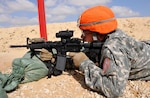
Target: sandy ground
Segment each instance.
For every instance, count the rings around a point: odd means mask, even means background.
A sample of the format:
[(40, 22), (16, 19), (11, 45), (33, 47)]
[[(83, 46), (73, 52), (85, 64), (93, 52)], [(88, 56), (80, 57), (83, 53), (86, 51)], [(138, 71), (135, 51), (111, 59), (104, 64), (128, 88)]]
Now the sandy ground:
[[(44, 78), (38, 81), (28, 83), (24, 84), (20, 84), (18, 88), (14, 91), (10, 93), (8, 93), (9, 98), (104, 98), (101, 95), (88, 89), (84, 83), (84, 77), (81, 72), (75, 71), (69, 71), (67, 72), (63, 72), (63, 74), (59, 76), (47, 79), (47, 77)], [(39, 31), (39, 27), (37, 26), (27, 26), (23, 27), (4, 28), (0, 28), (0, 35), (1, 33), (0, 40), (1, 45), (0, 48), (0, 71), (3, 73), (10, 73), (12, 68), (11, 65), (13, 59), (22, 57), (28, 50), (29, 49), (23, 48), (19, 48), (13, 49), (8, 47), (11, 45), (15, 45), (26, 44), (26, 39), (27, 37), (34, 38), (39, 38), (40, 36)], [(128, 34), (137, 39), (142, 40), (150, 40), (150, 17), (143, 17), (137, 18), (133, 17), (135, 18), (126, 18), (118, 19), (118, 23), (119, 27), (120, 28)], [(124, 94), (121, 98), (150, 98), (150, 81), (128, 81)], [(55, 37), (55, 33), (56, 33), (61, 30), (74, 30), (74, 37), (80, 37), (80, 31), (77, 27), (75, 22), (68, 22), (66, 23), (59, 23), (47, 24), (47, 26), (48, 40), (51, 41), (60, 40)]]

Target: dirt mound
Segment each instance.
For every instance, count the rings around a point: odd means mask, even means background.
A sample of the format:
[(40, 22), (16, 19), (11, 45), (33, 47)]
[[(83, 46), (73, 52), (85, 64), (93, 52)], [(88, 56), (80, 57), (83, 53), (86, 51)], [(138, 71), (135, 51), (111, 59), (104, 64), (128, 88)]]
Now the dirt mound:
[[(75, 71), (66, 71), (61, 75), (56, 77), (54, 76), (51, 78), (47, 79), (47, 77), (44, 78), (38, 81), (28, 83), (24, 84), (20, 84), (16, 90), (10, 93), (8, 93), (9, 98), (103, 98), (103, 96), (102, 96), (96, 92), (91, 91), (89, 88), (87, 88), (84, 82), (84, 77), (81, 72)], [(12, 62), (14, 58), (18, 58), (23, 56), (28, 50), (24, 48), (11, 49), (9, 46), (14, 44), (17, 45), (22, 44), (26, 44), (26, 39), (27, 37), (34, 38), (40, 37), (39, 31), (39, 27), (37, 26), (28, 26), (24, 27), (3, 28), (0, 28), (0, 35), (1, 33), (0, 40), (1, 45), (0, 48), (0, 71), (4, 73), (8, 73), (11, 72), (11, 62)], [(143, 17), (139, 18), (126, 18), (118, 19), (118, 24), (121, 29), (133, 37), (134, 37), (140, 40), (150, 40), (150, 17)], [(150, 98), (150, 81), (128, 81), (124, 94), (121, 98)], [(64, 30), (68, 29), (70, 30), (74, 30), (74, 37), (80, 37), (81, 31), (77, 28), (76, 23), (77, 22), (67, 22), (69, 23), (64, 23), (48, 24), (47, 26), (48, 40), (54, 41), (55, 40), (59, 40), (55, 37), (55, 33), (56, 33), (60, 30)]]

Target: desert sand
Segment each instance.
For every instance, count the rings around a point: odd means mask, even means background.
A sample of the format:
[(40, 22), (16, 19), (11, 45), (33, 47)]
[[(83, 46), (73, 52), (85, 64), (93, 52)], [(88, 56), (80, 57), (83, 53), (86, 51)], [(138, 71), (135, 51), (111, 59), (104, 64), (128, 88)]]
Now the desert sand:
[[(43, 78), (38, 81), (36, 81), (24, 84), (20, 84), (18, 88), (15, 91), (8, 93), (9, 98), (103, 98), (103, 96), (99, 94), (88, 89), (84, 83), (84, 76), (79, 72), (73, 71), (69, 71), (67, 72), (63, 72), (63, 74), (59, 76), (55, 77), (56, 76), (52, 76), (52, 78), (47, 79), (47, 77)], [(1, 33), (0, 40), (0, 71), (3, 73), (10, 73), (12, 68), (11, 64), (14, 58), (20, 58), (29, 50), (25, 48), (9, 48), (10, 45), (18, 45), (22, 44), (22, 45), (26, 44), (26, 39), (27, 37), (32, 38), (40, 38), (39, 27), (38, 25), (34, 26), (13, 27), (7, 28), (0, 28), (0, 35)], [(150, 40), (150, 17), (136, 17), (132, 18), (119, 18), (118, 21), (119, 28), (121, 29), (128, 34), (133, 37), (140, 40)], [(131, 81), (129, 80), (125, 89), (124, 94), (121, 98), (150, 98), (150, 81)], [(68, 22), (64, 23), (57, 23), (47, 24), (48, 41), (52, 41), (59, 40), (59, 39), (55, 37), (55, 33), (59, 32), (61, 30), (74, 30), (74, 37), (80, 37), (81, 32), (76, 25), (76, 22)]]

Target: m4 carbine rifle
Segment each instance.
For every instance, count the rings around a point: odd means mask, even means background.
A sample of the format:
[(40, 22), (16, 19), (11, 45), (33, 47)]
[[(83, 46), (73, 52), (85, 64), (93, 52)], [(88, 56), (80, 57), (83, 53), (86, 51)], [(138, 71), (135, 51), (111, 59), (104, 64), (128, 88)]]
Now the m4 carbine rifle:
[[(98, 42), (86, 43), (82, 42), (82, 40), (78, 38), (71, 38), (73, 35), (73, 31), (71, 30), (66, 30), (64, 31), (59, 31), (56, 35), (57, 38), (61, 38), (61, 40), (59, 41), (51, 41), (35, 42), (29, 43), (30, 38), (27, 38), (27, 45), (13, 45), (9, 46), (12, 48), (23, 47), (27, 47), (27, 49), (30, 49), (33, 53), (35, 50), (36, 49), (40, 49), (44, 48), (51, 52), (52, 52), (52, 49), (56, 50), (55, 57), (56, 57), (55, 68), (60, 71), (64, 71), (66, 66), (67, 59), (70, 59), (70, 57), (65, 54), (68, 52), (78, 52), (82, 51), (86, 53), (89, 58), (92, 59), (96, 57), (94, 56), (95, 57), (91, 57), (91, 54), (94, 54), (97, 50), (97, 53), (99, 53), (103, 44), (102, 42)], [(93, 53), (90, 54), (91, 49)], [(74, 64), (70, 65), (70, 66), (74, 66), (72, 65)]]

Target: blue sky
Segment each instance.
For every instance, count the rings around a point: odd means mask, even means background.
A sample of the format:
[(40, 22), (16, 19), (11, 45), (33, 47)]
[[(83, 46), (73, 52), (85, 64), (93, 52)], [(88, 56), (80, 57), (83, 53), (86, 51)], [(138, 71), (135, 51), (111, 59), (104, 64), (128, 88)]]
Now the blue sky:
[[(150, 0), (45, 0), (46, 21), (48, 23), (46, 24), (52, 23), (67, 22), (72, 21), (76, 21), (81, 13), (86, 9), (93, 6), (98, 5), (105, 5), (111, 8), (114, 12), (117, 18), (139, 17), (149, 17), (150, 15), (150, 11), (149, 13), (150, 7)], [(12, 27), (19, 26), (34, 25), (38, 25), (38, 17), (37, 4), (37, 0), (0, 0), (0, 27)]]

